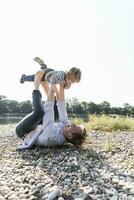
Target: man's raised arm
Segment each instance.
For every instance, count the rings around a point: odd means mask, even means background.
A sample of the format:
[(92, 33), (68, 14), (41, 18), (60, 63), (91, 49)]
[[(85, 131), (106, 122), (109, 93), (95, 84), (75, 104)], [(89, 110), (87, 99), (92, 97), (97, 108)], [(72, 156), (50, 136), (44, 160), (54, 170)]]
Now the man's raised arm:
[(57, 105), (59, 116), (59, 121), (65, 124), (68, 124), (68, 118), (66, 109), (65, 96), (64, 89), (64, 85), (61, 84), (59, 88), (59, 94), (61, 95), (57, 96), (56, 95), (57, 101)]

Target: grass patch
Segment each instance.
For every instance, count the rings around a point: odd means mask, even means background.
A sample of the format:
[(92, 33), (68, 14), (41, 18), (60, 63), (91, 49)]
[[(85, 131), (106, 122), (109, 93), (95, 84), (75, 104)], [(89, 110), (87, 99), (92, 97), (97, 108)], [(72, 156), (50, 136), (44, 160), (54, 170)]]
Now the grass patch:
[(71, 121), (76, 124), (82, 125), (81, 124), (85, 123), (83, 119), (81, 118), (73, 118)]
[(133, 118), (129, 118), (119, 117), (114, 118), (104, 115), (100, 116), (90, 116), (90, 120), (89, 122), (85, 124), (88, 130), (94, 130), (98, 131), (97, 130), (106, 132), (119, 131), (134, 131), (134, 120)]
[(109, 117), (111, 116), (101, 115), (103, 116), (90, 115), (89, 121), (85, 123), (81, 118), (74, 118), (72, 121), (72, 122), (78, 124), (84, 124), (88, 131), (93, 130), (106, 132), (119, 131), (134, 131), (134, 118), (127, 118), (118, 116), (115, 118)]
[(115, 143), (110, 140), (108, 141), (107, 141), (105, 145), (106, 151), (111, 152), (116, 151), (116, 150), (118, 147)]

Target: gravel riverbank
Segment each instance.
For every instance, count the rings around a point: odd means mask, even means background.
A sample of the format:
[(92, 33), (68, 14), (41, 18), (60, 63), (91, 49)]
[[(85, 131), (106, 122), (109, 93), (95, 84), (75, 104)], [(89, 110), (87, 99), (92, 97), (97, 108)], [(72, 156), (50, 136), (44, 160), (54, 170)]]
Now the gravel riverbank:
[(36, 147), (32, 150), (18, 151), (16, 149), (17, 145), (22, 141), (16, 137), (15, 132), (11, 131), (6, 134), (0, 134), (0, 200), (27, 200), (25, 199), (34, 200), (51, 200), (55, 199), (60, 200), (128, 200), (134, 200), (134, 133), (121, 132), (119, 133), (103, 133), (95, 132), (89, 133), (88, 138), (84, 146), (80, 149), (70, 145), (67, 145), (63, 147), (51, 149), (45, 148), (40, 148)]

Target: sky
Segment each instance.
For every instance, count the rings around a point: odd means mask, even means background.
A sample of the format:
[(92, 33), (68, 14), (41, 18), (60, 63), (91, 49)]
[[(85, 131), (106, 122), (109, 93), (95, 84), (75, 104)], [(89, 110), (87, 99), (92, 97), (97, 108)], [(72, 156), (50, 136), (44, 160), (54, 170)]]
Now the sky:
[[(100, 103), (107, 100), (111, 106), (123, 106), (124, 102), (134, 106), (134, 96), (133, 92), (134, 78), (134, 28), (133, 24), (134, 16), (134, 0), (18, 0), (5, 0), (0, 2), (0, 95), (5, 95), (8, 99), (22, 101), (31, 100), (31, 94), (33, 87), (33, 83), (28, 83), (20, 84), (19, 80), (22, 74), (33, 74), (41, 67), (32, 59), (37, 56), (42, 58), (48, 66), (57, 70), (68, 70), (72, 67), (77, 67), (81, 69), (82, 73), (82, 82), (72, 85), (71, 89), (65, 91), (67, 98), (71, 99), (74, 97), (82, 101)], [(43, 93), (43, 98), (46, 98)]]

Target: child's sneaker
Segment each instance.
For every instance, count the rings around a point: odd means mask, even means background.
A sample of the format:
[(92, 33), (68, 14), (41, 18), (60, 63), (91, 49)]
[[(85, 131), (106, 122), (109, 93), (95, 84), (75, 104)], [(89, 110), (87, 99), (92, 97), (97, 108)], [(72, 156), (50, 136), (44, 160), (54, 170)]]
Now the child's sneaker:
[(21, 76), (20, 83), (24, 83), (25, 81), (25, 76), (27, 75), (24, 74)]
[(42, 66), (43, 64), (44, 66), (44, 61), (38, 57), (35, 57), (34, 60), (35, 61)]
[(40, 69), (43, 70), (47, 68), (47, 66), (48, 65), (44, 64), (42, 65), (41, 65)]

